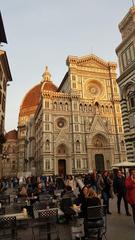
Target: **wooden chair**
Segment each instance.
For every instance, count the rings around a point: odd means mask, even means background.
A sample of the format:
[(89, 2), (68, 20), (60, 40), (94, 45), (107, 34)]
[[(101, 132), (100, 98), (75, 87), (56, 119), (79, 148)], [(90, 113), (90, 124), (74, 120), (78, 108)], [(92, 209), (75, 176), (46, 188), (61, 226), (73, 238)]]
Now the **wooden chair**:
[(4, 240), (8, 239), (12, 239), (17, 240), (17, 229), (16, 222), (16, 218), (15, 216), (9, 217), (0, 216), (0, 239)]

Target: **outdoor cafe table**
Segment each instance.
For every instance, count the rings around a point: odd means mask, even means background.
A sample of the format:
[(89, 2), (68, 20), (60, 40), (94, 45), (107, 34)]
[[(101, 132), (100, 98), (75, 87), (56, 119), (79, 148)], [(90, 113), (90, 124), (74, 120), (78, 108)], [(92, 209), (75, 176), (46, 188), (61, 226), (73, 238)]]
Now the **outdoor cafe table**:
[(15, 213), (2, 215), (0, 216), (7, 217), (11, 217), (15, 216), (17, 221), (24, 220), (28, 220), (29, 219), (28, 215), (23, 213), (23, 212), (19, 213)]

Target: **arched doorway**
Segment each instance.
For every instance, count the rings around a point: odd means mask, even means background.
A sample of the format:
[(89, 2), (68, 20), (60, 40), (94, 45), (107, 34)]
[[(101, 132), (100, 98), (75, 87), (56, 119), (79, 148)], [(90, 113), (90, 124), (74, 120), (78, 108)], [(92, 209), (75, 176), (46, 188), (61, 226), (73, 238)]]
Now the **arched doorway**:
[(68, 151), (67, 146), (63, 143), (61, 144), (57, 147), (57, 151), (58, 167), (58, 175), (61, 176), (65, 176), (67, 171), (66, 172), (67, 168), (66, 170), (67, 167), (66, 164), (66, 160), (68, 156)]
[(103, 154), (95, 154), (95, 166), (97, 171), (101, 171), (100, 172), (105, 170), (104, 162), (104, 158)]
[(104, 171), (106, 167), (106, 162), (105, 162), (108, 155), (109, 157), (110, 152), (108, 143), (108, 139), (104, 135), (99, 133), (100, 134), (96, 134), (93, 138), (92, 140), (93, 150), (94, 148), (93, 153), (93, 158), (95, 161), (95, 167), (97, 171)]
[(58, 162), (58, 172), (59, 176), (65, 176), (66, 174), (66, 160), (64, 159), (59, 159)]

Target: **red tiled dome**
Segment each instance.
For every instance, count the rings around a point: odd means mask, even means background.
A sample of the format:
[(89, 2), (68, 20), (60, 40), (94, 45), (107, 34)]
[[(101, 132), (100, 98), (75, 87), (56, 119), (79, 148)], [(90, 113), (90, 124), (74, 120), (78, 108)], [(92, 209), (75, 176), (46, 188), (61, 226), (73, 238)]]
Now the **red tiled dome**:
[(57, 88), (53, 83), (50, 78), (51, 78), (51, 76), (49, 72), (47, 66), (43, 75), (43, 81), (39, 84), (35, 86), (27, 92), (27, 93), (24, 98), (20, 107), (20, 111), (19, 115), (20, 117), (29, 116), (32, 114), (34, 114), (36, 110), (40, 100), (41, 92), (42, 91), (51, 91), (56, 92), (57, 90)]
[(12, 130), (7, 133), (5, 135), (6, 140), (14, 139), (15, 141), (17, 138), (17, 131), (16, 130)]
[(57, 91), (57, 87), (52, 83), (54, 82), (49, 81), (48, 82), (44, 82), (42, 88), (43, 91), (51, 91), (56, 92)]
[(20, 116), (24, 116), (29, 115), (34, 113), (38, 105), (40, 99), (41, 91), (41, 85), (42, 87), (41, 83), (35, 86), (31, 89), (28, 91), (23, 100), (20, 108), (20, 112), (19, 114)]
[(39, 84), (33, 87), (33, 88), (29, 90), (25, 96), (21, 105), (21, 108), (25, 108), (30, 107), (37, 105), (38, 105), (41, 93), (41, 84)]
[(42, 85), (43, 83), (42, 87), (42, 91), (51, 91), (56, 92), (57, 91), (57, 87), (55, 85), (52, 81), (51, 79), (51, 75), (49, 71), (48, 72), (48, 68), (46, 65), (45, 70), (45, 71), (42, 76), (43, 78)]

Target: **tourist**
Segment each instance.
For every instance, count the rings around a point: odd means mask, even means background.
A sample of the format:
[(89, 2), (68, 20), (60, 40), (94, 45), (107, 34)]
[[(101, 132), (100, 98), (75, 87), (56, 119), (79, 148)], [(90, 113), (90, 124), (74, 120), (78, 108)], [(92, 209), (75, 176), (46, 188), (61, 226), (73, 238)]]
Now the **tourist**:
[(135, 222), (135, 167), (134, 169), (130, 169), (129, 171), (130, 175), (126, 178), (125, 184), (127, 191), (127, 193), (126, 194), (128, 203), (130, 204), (132, 208), (133, 216), (134, 224)]
[(125, 181), (125, 177), (123, 173), (119, 170), (118, 171), (116, 177), (115, 176), (113, 184), (114, 190), (115, 195), (116, 193), (117, 199), (117, 206), (118, 214), (122, 213), (121, 212), (120, 209), (121, 211), (121, 201), (123, 198), (125, 207), (126, 214), (127, 216), (131, 216), (131, 214), (129, 212), (128, 203), (126, 197), (126, 192)]
[(76, 190), (76, 183), (72, 176), (73, 175), (68, 175), (67, 178), (66, 183), (65, 181), (66, 186), (70, 186), (74, 192), (75, 188)]
[(108, 171), (105, 170), (102, 175), (103, 179), (103, 188), (102, 192), (103, 204), (107, 206), (107, 214), (112, 214), (109, 209), (109, 199), (112, 198), (112, 190), (113, 182), (109, 175)]

